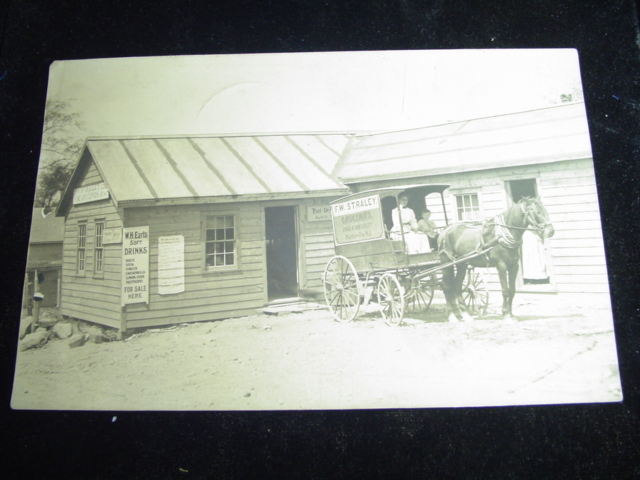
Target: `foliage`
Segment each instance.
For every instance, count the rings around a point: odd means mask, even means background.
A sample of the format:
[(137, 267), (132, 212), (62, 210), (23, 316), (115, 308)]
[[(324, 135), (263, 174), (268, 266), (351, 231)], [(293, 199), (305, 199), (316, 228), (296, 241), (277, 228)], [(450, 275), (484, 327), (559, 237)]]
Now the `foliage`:
[(41, 150), (41, 168), (39, 174), (35, 200), (36, 206), (43, 207), (51, 206), (58, 193), (62, 193), (66, 187), (83, 146), (83, 140), (80, 135), (82, 124), (79, 114), (71, 112), (71, 107), (68, 102), (53, 100), (48, 100), (46, 106), (43, 128), (43, 138)]

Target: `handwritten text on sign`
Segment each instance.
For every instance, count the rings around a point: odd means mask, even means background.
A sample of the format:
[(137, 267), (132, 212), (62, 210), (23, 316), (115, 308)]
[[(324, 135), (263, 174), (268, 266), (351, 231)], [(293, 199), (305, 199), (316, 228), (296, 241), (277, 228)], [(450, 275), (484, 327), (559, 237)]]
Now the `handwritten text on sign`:
[(158, 237), (158, 293), (162, 295), (179, 293), (184, 292), (185, 288), (184, 279), (184, 236), (180, 235)]
[(109, 193), (105, 183), (100, 183), (98, 184), (90, 185), (82, 187), (79, 187), (74, 190), (73, 203), (75, 205), (101, 200), (109, 198)]
[(312, 222), (326, 220), (331, 220), (331, 208), (328, 206), (307, 206), (307, 218), (309, 222)]
[(149, 226), (139, 227), (123, 228), (122, 268), (123, 272), (122, 287), (122, 305), (137, 303), (149, 303)]
[(371, 196), (332, 205), (332, 211), (336, 244), (345, 244), (384, 238), (384, 232), (382, 214), (378, 195)]

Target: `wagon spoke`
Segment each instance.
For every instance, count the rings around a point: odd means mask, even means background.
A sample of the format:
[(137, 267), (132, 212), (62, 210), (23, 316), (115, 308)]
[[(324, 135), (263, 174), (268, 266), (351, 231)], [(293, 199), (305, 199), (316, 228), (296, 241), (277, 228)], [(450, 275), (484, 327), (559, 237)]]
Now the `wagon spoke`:
[(463, 301), (469, 313), (473, 315), (484, 315), (487, 309), (489, 300), (488, 290), (484, 276), (481, 272), (478, 272), (471, 268), (468, 272), (463, 285), (462, 296)]
[(381, 314), (388, 324), (397, 325), (402, 321), (404, 310), (404, 298), (401, 287), (396, 276), (388, 273), (382, 276), (378, 283), (378, 295)]
[(347, 322), (353, 320), (358, 312), (360, 303), (359, 288), (359, 280), (354, 266), (347, 258), (338, 255), (332, 258), (327, 265), (323, 276), (324, 290), (326, 302), (335, 320), (342, 322)]

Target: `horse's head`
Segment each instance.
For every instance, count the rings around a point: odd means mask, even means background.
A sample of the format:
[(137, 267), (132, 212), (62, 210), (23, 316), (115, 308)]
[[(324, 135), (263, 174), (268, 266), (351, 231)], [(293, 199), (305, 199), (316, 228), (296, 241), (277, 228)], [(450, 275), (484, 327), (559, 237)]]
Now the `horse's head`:
[(549, 219), (546, 209), (539, 198), (523, 197), (519, 203), (521, 205), (526, 225), (535, 230), (536, 232), (542, 239), (551, 237), (554, 235), (555, 231), (553, 226)]

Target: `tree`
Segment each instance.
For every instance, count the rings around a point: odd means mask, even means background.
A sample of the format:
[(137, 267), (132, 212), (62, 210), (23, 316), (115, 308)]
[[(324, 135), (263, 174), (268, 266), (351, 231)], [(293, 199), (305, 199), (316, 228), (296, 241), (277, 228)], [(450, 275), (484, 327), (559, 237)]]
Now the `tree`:
[(82, 123), (78, 113), (71, 112), (71, 107), (68, 102), (53, 100), (48, 100), (46, 106), (43, 127), (43, 137), (41, 151), (41, 162), (35, 201), (36, 206), (43, 207), (50, 207), (58, 192), (64, 191), (84, 143), (81, 134)]

